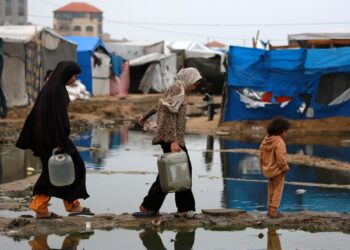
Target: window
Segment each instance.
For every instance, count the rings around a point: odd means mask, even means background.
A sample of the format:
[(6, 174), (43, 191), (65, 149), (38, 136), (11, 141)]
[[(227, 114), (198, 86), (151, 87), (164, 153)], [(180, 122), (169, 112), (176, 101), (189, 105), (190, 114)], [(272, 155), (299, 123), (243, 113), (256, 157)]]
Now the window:
[(102, 21), (102, 13), (91, 13), (90, 16), (90, 18), (94, 19), (95, 18), (99, 20), (101, 23)]
[(63, 25), (59, 27), (59, 30), (62, 31), (69, 31), (69, 29), (70, 31), (69, 26)]
[(86, 16), (86, 14), (84, 13), (72, 13), (72, 17), (75, 18), (85, 18)]
[(19, 0), (18, 5), (19, 3), (18, 10), (18, 15), (20, 16), (24, 16), (25, 14), (25, 4), (24, 0)]
[(86, 29), (87, 32), (93, 32), (93, 27), (91, 26), (87, 26)]
[(59, 19), (70, 20), (72, 19), (72, 13), (70, 12), (57, 12), (54, 14), (55, 18)]
[(102, 24), (98, 24), (98, 34), (102, 34)]
[(7, 16), (11, 16), (12, 14), (12, 5), (11, 0), (6, 0), (5, 9), (5, 15)]
[(76, 31), (81, 31), (81, 27), (77, 25), (78, 26), (74, 26), (73, 30)]

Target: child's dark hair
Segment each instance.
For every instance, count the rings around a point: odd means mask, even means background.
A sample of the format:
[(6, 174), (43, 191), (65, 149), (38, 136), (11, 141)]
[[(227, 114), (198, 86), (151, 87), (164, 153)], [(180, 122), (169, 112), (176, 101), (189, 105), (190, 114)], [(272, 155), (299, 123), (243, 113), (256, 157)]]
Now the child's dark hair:
[(288, 130), (290, 125), (289, 121), (286, 119), (282, 117), (277, 117), (272, 120), (272, 122), (268, 125), (267, 129), (267, 133), (271, 136), (272, 135), (281, 135), (283, 132)]

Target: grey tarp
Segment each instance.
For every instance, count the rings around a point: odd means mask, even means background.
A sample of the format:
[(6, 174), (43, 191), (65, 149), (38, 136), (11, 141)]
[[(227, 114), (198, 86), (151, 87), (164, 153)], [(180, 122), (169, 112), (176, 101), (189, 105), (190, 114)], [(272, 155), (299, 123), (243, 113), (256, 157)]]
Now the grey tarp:
[(146, 55), (154, 53), (158, 53), (163, 54), (164, 52), (164, 42), (162, 41), (160, 42), (133, 42), (111, 43), (105, 43), (107, 48), (110, 53), (113, 53), (119, 56), (128, 61)]

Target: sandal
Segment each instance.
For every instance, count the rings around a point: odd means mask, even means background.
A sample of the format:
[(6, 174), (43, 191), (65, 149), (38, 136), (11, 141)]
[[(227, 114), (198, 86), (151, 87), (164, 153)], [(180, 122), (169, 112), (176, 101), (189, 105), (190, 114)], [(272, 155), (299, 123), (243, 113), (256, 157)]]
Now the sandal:
[(140, 212), (136, 212), (132, 213), (133, 216), (137, 218), (147, 218), (160, 216), (159, 212), (149, 211), (138, 211)]
[(89, 208), (83, 207), (81, 211), (72, 212), (68, 214), (68, 216), (72, 216), (87, 215), (94, 216), (95, 214), (91, 212), (91, 210)]
[(51, 213), (47, 216), (36, 216), (36, 219), (62, 219), (63, 217), (52, 212), (49, 212)]

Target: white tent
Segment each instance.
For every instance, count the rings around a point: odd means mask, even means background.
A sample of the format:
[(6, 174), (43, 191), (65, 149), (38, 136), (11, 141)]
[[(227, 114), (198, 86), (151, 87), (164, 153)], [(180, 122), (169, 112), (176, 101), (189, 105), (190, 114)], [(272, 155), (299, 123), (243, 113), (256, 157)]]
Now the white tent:
[(181, 50), (185, 51), (185, 57), (188, 58), (209, 58), (213, 57), (217, 55), (221, 57), (221, 65), (220, 69), (222, 73), (226, 71), (224, 64), (225, 58), (225, 53), (217, 50), (211, 49), (202, 44), (196, 42), (188, 41), (176, 41), (178, 42), (169, 43), (167, 47), (172, 51), (177, 51)]
[(130, 61), (130, 67), (140, 66), (141, 65), (150, 64), (144, 74), (142, 78), (140, 83), (139, 88), (143, 93), (147, 93), (153, 90), (157, 92), (161, 92), (168, 88), (172, 84), (175, 79), (177, 71), (176, 64), (176, 55), (173, 54), (167, 55), (157, 53), (153, 53), (148, 55), (143, 56)]
[(110, 53), (113, 53), (119, 56), (128, 61), (148, 54), (157, 53), (163, 54), (164, 52), (164, 41), (154, 42), (145, 42), (139, 41), (137, 42), (133, 42), (105, 43), (107, 48)]
[(48, 69), (54, 69), (59, 61), (66, 60), (76, 60), (76, 45), (70, 42), (47, 28), (39, 26), (0, 26), (0, 36), (3, 40), (3, 47), (4, 67), (1, 79), (1, 86), (5, 95), (8, 107), (27, 105), (29, 101), (35, 100), (43, 84), (43, 76)]

